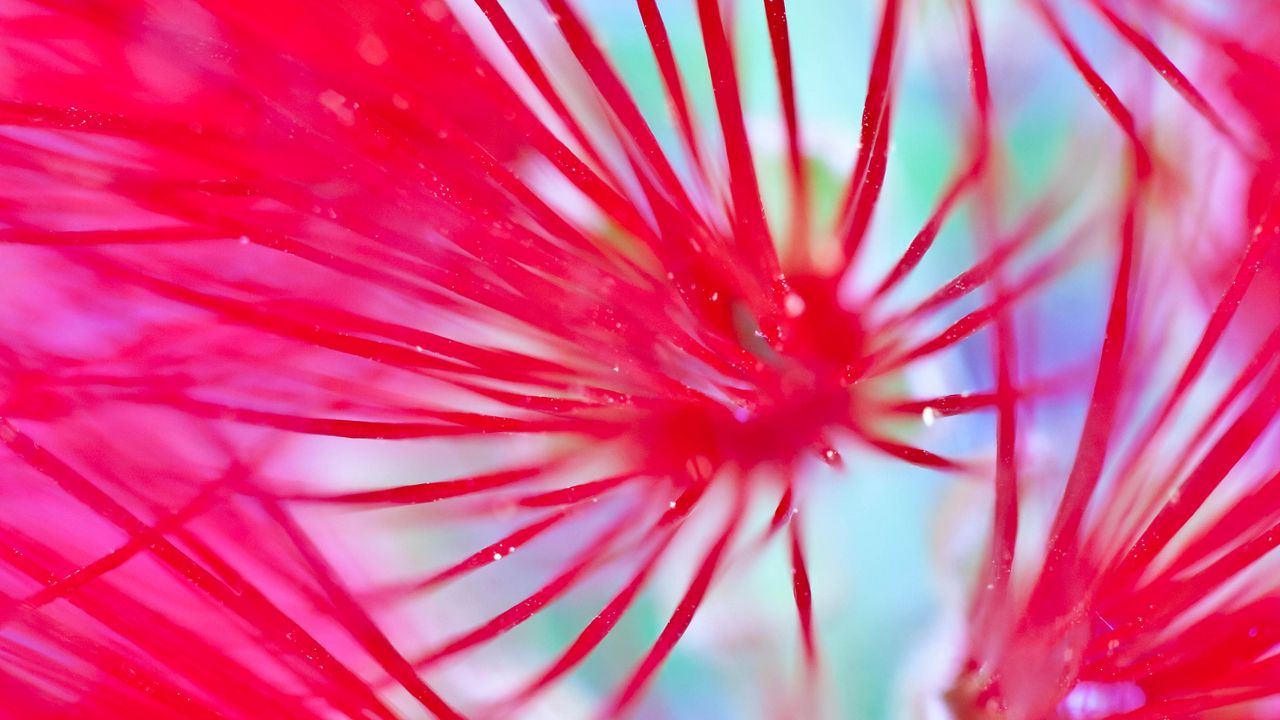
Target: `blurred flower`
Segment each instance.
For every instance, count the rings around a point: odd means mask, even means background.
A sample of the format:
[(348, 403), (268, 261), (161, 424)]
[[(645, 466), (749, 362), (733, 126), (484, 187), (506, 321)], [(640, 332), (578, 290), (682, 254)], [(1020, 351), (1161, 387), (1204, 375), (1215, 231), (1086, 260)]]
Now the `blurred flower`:
[[(1183, 298), (1163, 287), (1130, 290), (1135, 271), (1122, 254), (1096, 381), (1071, 469), (1061, 490), (1020, 504), (1015, 486), (998, 487), (989, 566), (973, 593), (964, 661), (947, 698), (957, 717), (1023, 719), (1272, 717), (1280, 690), (1274, 666), (1276, 582), (1272, 549), (1279, 540), (1274, 422), (1280, 406), (1280, 331), (1274, 311), (1280, 207), (1275, 164), (1274, 100), (1256, 85), (1280, 68), (1274, 49), (1251, 41), (1276, 22), (1272, 11), (1246, 2), (1225, 26), (1207, 22), (1184, 9), (1151, 6), (1156, 17), (1186, 31), (1208, 54), (1208, 85), (1219, 100), (1235, 100), (1230, 124), (1144, 33), (1101, 0), (1092, 3), (1099, 16), (1161, 75), (1213, 129), (1209, 144), (1227, 146), (1219, 171), (1249, 189), (1224, 208), (1168, 209), (1152, 223), (1213, 212), (1218, 228), (1191, 247), (1213, 270), (1190, 276), (1211, 302), (1205, 314), (1196, 313), (1189, 340), (1132, 326), (1131, 318), (1151, 315)], [(1129, 139), (1133, 181), (1126, 230), (1132, 231), (1137, 197), (1152, 190), (1149, 162), (1154, 136), (1135, 133), (1131, 112), (1080, 51), (1062, 18), (1041, 2), (1043, 20)], [(1019, 512), (1049, 521), (1029, 534), (1019, 527)], [(1189, 176), (1190, 192), (1210, 194), (1216, 181)], [(1003, 443), (1012, 447), (1015, 430), (1008, 426)]]

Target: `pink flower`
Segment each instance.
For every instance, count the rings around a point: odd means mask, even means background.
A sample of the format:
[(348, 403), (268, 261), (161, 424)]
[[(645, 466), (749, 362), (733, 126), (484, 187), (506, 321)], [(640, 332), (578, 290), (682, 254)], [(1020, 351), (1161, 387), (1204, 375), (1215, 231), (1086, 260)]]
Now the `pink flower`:
[[(1101, 18), (1150, 62), (1229, 146), (1223, 172), (1236, 175), (1248, 189), (1237, 206), (1219, 209), (1220, 227), (1191, 252), (1215, 270), (1192, 275), (1209, 302), (1190, 345), (1157, 333), (1136, 331), (1130, 321), (1139, 310), (1128, 284), (1133, 272), (1122, 258), (1094, 390), (1069, 475), (1062, 489), (1050, 492), (1045, 537), (1019, 532), (1019, 513), (1041, 514), (1045, 506), (1019, 500), (1017, 482), (998, 483), (988, 568), (973, 594), (964, 662), (948, 697), (958, 717), (1023, 719), (1273, 717), (1280, 688), (1274, 668), (1276, 584), (1270, 551), (1280, 539), (1273, 421), (1280, 410), (1279, 332), (1274, 311), (1280, 212), (1275, 167), (1274, 98), (1259, 91), (1264, 79), (1280, 70), (1280, 58), (1267, 46), (1250, 47), (1251, 36), (1276, 25), (1271, 14), (1242, 3), (1239, 28), (1230, 31), (1168, 6), (1155, 11), (1207, 49), (1223, 95), (1237, 104), (1230, 124), (1146, 36), (1105, 3), (1094, 2)], [(1130, 138), (1134, 196), (1151, 192), (1149, 139), (1132, 132), (1132, 116), (1109, 85), (1096, 84), (1099, 99)], [(1095, 72), (1057, 15), (1047, 11), (1043, 17), (1086, 79)], [(1016, 426), (1008, 414), (1002, 423), (1005, 477), (1017, 477)], [(1152, 304), (1173, 302), (1167, 289), (1147, 288)]]
[[(1213, 311), (1199, 352), (1152, 422), (1131, 408), (1133, 289), (1142, 284), (1143, 216), (1172, 207), (1176, 172), (1150, 146), (1143, 123), (1101, 77), (1047, 1), (1029, 5), (1127, 138), (1129, 165), (1118, 176), (1119, 205), (1064, 215), (1071, 181), (1026, 204), (1003, 197), (1002, 150), (976, 3), (956, 2), (967, 94), (956, 104), (956, 165), (921, 225), (904, 233), (884, 268), (870, 259), (869, 238), (886, 173), (909, 6), (888, 0), (878, 18), (855, 159), (832, 207), (821, 204), (803, 131), (784, 2), (763, 1), (782, 129), (783, 213), (767, 214), (758, 140), (748, 129), (729, 3), (695, 0), (715, 118), (700, 117), (656, 1), (638, 0), (638, 18), (665, 94), (671, 138), (661, 136), (575, 5), (497, 3), (186, 0), (59, 2), (0, 0), (0, 258), (7, 282), (0, 292), (0, 464), (8, 480), (0, 508), (0, 688), (22, 716), (167, 717), (518, 716), (601, 648), (663, 567), (684, 560), (690, 575), (656, 637), (626, 657), (596, 711), (608, 718), (631, 712), (727, 567), (785, 533), (806, 695), (816, 685), (821, 649), (798, 506), (816, 491), (812, 467), (852, 449), (959, 476), (996, 478), (988, 588), (974, 602), (970, 656), (952, 695), (959, 712), (1041, 718), (1098, 700), (1113, 713), (1183, 701), (1158, 688), (1268, 686), (1266, 594), (1221, 614), (1185, 615), (1196, 591), (1180, 574), (1253, 537), (1275, 514), (1246, 494), (1186, 550), (1177, 540), (1205, 496), (1268, 428), (1280, 392), (1269, 374), (1244, 410), (1220, 409), (1235, 426), (1216, 436), (1209, 426), (1173, 459), (1140, 442), (1113, 484), (1102, 483), (1107, 449), (1122, 427), (1159, 437), (1221, 338), (1242, 288)], [(1074, 376), (1019, 372), (1018, 317), (1028, 299), (1071, 267), (1090, 229), (1113, 225), (1114, 292), (1087, 422), (1043, 560), (1025, 582), (1013, 572), (1019, 508), (1018, 412), (1042, 394), (1074, 389)], [(515, 674), (492, 649), (502, 637), (584, 587), (604, 594), (564, 647)], [(953, 458), (906, 434), (917, 422), (983, 410), (996, 413), (994, 469), (981, 456)], [(1166, 669), (1119, 663), (1112, 640), (1156, 653), (1168, 636), (1149, 626), (1186, 618), (1190, 637), (1256, 628), (1222, 666), (1213, 641)], [(1099, 0), (1100, 16), (1217, 130), (1244, 146), (1200, 92), (1144, 34)], [(976, 255), (934, 288), (916, 269), (964, 204), (972, 208)], [(1272, 62), (1216, 39), (1205, 41), (1236, 66), (1228, 86), (1267, 139), (1275, 108), (1252, 85)], [(498, 598), (476, 592), (422, 610), (435, 592), (481, 574), (501, 570)], [(1129, 472), (1193, 485), (1163, 507)], [(938, 396), (912, 397), (903, 378), (926, 370), (954, 385)], [(954, 368), (975, 363), (993, 368), (992, 388), (970, 393)], [(1253, 199), (1274, 175), (1274, 162), (1248, 157)], [(1267, 239), (1274, 205), (1251, 203), (1245, 212)], [(457, 671), (462, 657), (482, 657), (483, 673)], [(1089, 515), (1090, 504), (1114, 497), (1111, 514)], [(1045, 239), (1056, 222), (1073, 231), (1066, 240)], [(1180, 555), (1146, 575), (1167, 546)], [(1257, 270), (1242, 262), (1233, 289)], [(1116, 625), (1102, 633), (1088, 611)]]

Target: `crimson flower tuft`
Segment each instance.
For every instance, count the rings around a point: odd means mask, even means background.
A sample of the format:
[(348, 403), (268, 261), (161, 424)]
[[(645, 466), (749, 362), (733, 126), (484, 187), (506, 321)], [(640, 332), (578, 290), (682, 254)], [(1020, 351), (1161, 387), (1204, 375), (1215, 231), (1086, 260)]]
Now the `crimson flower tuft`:
[[(947, 697), (959, 717), (1184, 717), (1276, 694), (1274, 596), (1261, 562), (1278, 520), (1265, 436), (1280, 402), (1274, 313), (1277, 155), (1276, 57), (1167, 2), (1133, 3), (1203, 44), (1217, 88), (1206, 95), (1119, 6), (1090, 0), (1094, 16), (1179, 95), (1249, 189), (1237, 221), (1257, 230), (1243, 243), (1223, 240), (1241, 258), (1172, 389), (1142, 394), (1132, 381), (1142, 356), (1173, 357), (1129, 296), (1154, 291), (1145, 222), (1180, 215), (1185, 166), (1165, 154), (1147, 120), (1105, 79), (1050, 0), (1029, 0), (1024, 13), (1094, 94), (1128, 148), (1125, 166), (1087, 179), (1070, 157), (1041, 190), (1023, 192), (1001, 128), (1001, 102), (989, 69), (982, 2), (876, 2), (872, 26), (862, 110), (839, 129), (857, 145), (847, 163), (819, 154), (805, 118), (788, 4), (689, 0), (695, 60), (678, 43), (672, 2), (608, 3), (643, 49), (660, 102), (646, 102), (582, 3), (445, 0), (0, 0), (0, 469), (0, 685), (8, 711), (23, 717), (498, 717), (663, 714), (644, 694), (730, 568), (781, 544), (800, 671), (782, 716), (819, 716), (824, 654), (800, 509), (828, 483), (878, 461), (926, 469), (959, 486), (994, 477), (993, 536), (970, 615), (967, 655)], [(1020, 339), (1040, 293), (1098, 257), (1114, 266), (1111, 301), (1080, 445), (1035, 572), (1015, 572), (1020, 496), (1020, 415), (1079, 388), (1079, 368), (1024, 368)], [(911, 33), (938, 17), (952, 30), (944, 78), (953, 164), (918, 218), (886, 221), (881, 200), (900, 123)], [(1171, 455), (1175, 419), (1219, 344), (1241, 368), (1213, 410)], [(994, 450), (936, 446), (920, 429), (945, 416), (994, 415)], [(746, 32), (767, 46), (774, 142), (765, 141), (743, 71)], [(549, 654), (508, 641), (551, 615), (573, 629)], [(1205, 266), (1186, 285), (1213, 294), (1223, 284), (1219, 245), (1195, 244)], [(602, 654), (590, 708), (555, 694)], [(643, 644), (617, 642), (629, 617), (660, 615)], [(1236, 465), (1251, 472), (1219, 507), (1205, 502)], [(659, 575), (682, 578), (670, 602), (649, 597)], [(974, 240), (934, 264), (947, 229)], [(1131, 449), (1108, 469), (1107, 449), (1122, 437)]]
[[(1046, 479), (1050, 491), (1019, 499), (1017, 481), (997, 485), (989, 557), (969, 605), (967, 642), (947, 699), (957, 718), (1038, 718), (1258, 718), (1275, 716), (1280, 685), (1275, 666), (1277, 587), (1272, 550), (1279, 540), (1274, 424), (1280, 407), (1280, 332), (1274, 312), (1280, 214), (1274, 96), (1260, 88), (1280, 67), (1280, 54), (1253, 38), (1275, 30), (1274, 12), (1264, 4), (1242, 3), (1237, 17), (1212, 22), (1184, 9), (1150, 3), (1153, 16), (1208, 53), (1203, 95), (1147, 36), (1113, 7), (1093, 1), (1098, 17), (1138, 52), (1215, 132), (1211, 145), (1224, 154), (1224, 171), (1245, 191), (1216, 213), (1221, 225), (1189, 253), (1212, 270), (1192, 273), (1193, 297), (1204, 299), (1188, 326), (1190, 341), (1149, 332), (1131, 321), (1172, 305), (1177, 295), (1134, 272), (1136, 256), (1121, 255), (1093, 392), (1065, 485)], [(1133, 113), (1081, 53), (1062, 18), (1044, 6), (1043, 20), (1129, 140), (1132, 199), (1154, 191), (1149, 168), (1153, 136), (1133, 132)], [(1001, 430), (1003, 473), (1018, 477), (1017, 424), (1007, 416)], [(1212, 192), (1213, 180), (1193, 178), (1194, 192)], [(1029, 533), (1018, 522), (1029, 515), (1039, 528)], [(1138, 223), (1131, 206), (1126, 228)]]

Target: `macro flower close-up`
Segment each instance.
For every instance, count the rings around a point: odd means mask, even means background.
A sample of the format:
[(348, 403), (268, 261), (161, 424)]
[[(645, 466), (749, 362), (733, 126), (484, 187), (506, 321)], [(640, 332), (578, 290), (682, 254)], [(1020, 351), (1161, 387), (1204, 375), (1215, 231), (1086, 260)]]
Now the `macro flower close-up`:
[(0, 718), (492, 718), (710, 720), (1265, 720), (1280, 711), (1280, 222), (1280, 2), (1245, 0), (0, 0)]

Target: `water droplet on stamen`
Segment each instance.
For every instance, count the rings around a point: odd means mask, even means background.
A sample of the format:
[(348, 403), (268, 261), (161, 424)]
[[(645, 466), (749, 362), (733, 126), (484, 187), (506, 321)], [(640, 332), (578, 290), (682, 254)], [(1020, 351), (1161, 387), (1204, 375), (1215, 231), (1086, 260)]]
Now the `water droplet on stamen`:
[(357, 51), (361, 58), (371, 65), (380, 66), (387, 62), (389, 54), (385, 45), (381, 39), (376, 35), (369, 33), (361, 37), (357, 47)]
[(788, 317), (794, 318), (800, 316), (804, 311), (806, 306), (802, 297), (796, 293), (792, 292), (787, 294), (784, 300), (784, 308)]
[(320, 104), (336, 116), (341, 124), (347, 127), (355, 125), (355, 115), (351, 108), (346, 107), (347, 98), (336, 90), (328, 89), (319, 94), (318, 99)]
[(921, 415), (923, 424), (927, 427), (933, 426), (938, 416), (936, 410), (930, 406), (926, 406), (923, 410)]

